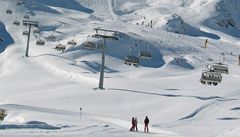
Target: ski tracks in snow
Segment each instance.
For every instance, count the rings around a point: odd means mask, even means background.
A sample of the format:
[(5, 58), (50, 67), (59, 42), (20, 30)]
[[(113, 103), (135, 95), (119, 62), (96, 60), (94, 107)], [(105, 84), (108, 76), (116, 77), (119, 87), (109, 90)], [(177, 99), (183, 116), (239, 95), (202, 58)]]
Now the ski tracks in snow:
[(118, 20), (118, 14), (117, 16), (114, 10), (115, 7), (116, 9), (116, 0), (108, 0), (108, 8), (109, 12), (113, 19), (114, 20)]
[[(79, 112), (69, 111), (70, 110), (56, 109), (46, 108), (31, 106), (22, 105), (14, 104), (2, 104), (0, 107), (12, 111), (10, 110), (21, 111), (29, 111), (43, 113), (61, 115), (76, 117), (79, 117)], [(97, 121), (99, 121), (114, 125), (121, 127), (128, 130), (130, 127), (131, 126), (130, 121), (112, 117), (111, 116), (99, 115), (97, 114), (83, 113), (85, 119), (89, 119)], [(179, 135), (170, 131), (162, 130), (152, 127), (150, 127), (150, 134), (154, 136), (167, 137), (183, 137)], [(142, 124), (138, 124), (138, 128), (141, 129), (145, 128), (144, 127)], [(139, 133), (141, 133), (140, 131)]]
[[(215, 108), (217, 107), (221, 107), (222, 109), (221, 104), (222, 104), (226, 102), (238, 100), (236, 99), (235, 99), (217, 100), (219, 99), (215, 100), (214, 100), (204, 104), (198, 107), (190, 113), (187, 115), (179, 119), (178, 118), (178, 122), (181, 122), (177, 124), (175, 122), (174, 126), (189, 123), (189, 121), (199, 121), (197, 120), (201, 119), (206, 116), (211, 116), (211, 113), (215, 113), (221, 108)], [(231, 98), (235, 97), (240, 94), (240, 89), (238, 90), (233, 91), (228, 94), (227, 94), (223, 97), (227, 98)], [(226, 109), (225, 107), (224, 109)]]
[[(124, 120), (111, 117), (103, 116), (99, 116), (96, 115), (92, 117), (94, 118), (101, 121), (108, 122), (115, 125), (122, 127), (126, 129), (129, 129), (130, 127), (130, 121), (128, 121)], [(149, 127), (150, 129), (150, 133), (154, 134), (158, 136), (167, 137), (179, 137), (181, 136), (177, 134), (170, 131), (161, 130), (153, 127)], [(138, 124), (138, 128), (140, 129), (144, 129), (144, 125), (140, 124)]]

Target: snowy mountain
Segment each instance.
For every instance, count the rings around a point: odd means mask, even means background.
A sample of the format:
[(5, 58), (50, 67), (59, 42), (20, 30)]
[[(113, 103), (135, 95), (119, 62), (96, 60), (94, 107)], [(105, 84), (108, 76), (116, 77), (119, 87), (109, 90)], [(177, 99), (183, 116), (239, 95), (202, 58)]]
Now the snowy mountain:
[[(240, 130), (239, 122), (240, 76), (239, 56), (240, 52), (239, 44), (240, 34), (240, 1), (236, 0), (50, 0), (0, 0), (2, 7), (0, 11), (0, 89), (0, 108), (7, 110), (7, 115), (1, 123), (0, 128), (1, 137), (26, 137), (30, 136), (57, 137), (79, 136), (94, 137), (106, 136), (113, 137), (159, 137), (235, 137), (239, 136)], [(99, 34), (113, 37), (116, 39), (106, 40), (106, 48), (104, 82), (104, 90), (98, 89), (99, 80), (102, 58), (103, 39), (96, 37), (96, 27)], [(23, 20), (38, 22), (38, 28), (32, 26), (30, 36), (29, 57), (25, 57), (29, 30), (29, 26), (24, 26)], [(214, 65), (227, 66), (229, 74), (215, 73), (210, 67)], [(138, 132), (129, 132), (132, 117), (138, 117)], [(206, 84), (201, 84), (200, 79), (207, 76), (212, 77), (220, 81), (215, 87), (216, 81)], [(146, 116), (150, 118), (149, 133), (143, 133), (144, 125), (143, 121)], [(125, 65), (129, 63), (135, 63), (135, 65)], [(104, 28), (108, 31), (100, 31)]]

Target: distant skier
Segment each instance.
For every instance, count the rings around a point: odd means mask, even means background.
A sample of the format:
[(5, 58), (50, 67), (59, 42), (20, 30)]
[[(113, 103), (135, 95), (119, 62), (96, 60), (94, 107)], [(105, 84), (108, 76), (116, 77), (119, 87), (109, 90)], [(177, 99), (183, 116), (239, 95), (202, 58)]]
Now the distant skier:
[(134, 119), (135, 131), (138, 131), (137, 123), (138, 124), (137, 118)]
[(240, 54), (239, 57), (239, 64), (237, 65), (240, 65)]
[(208, 40), (207, 38), (205, 41), (204, 48), (207, 48)]
[(145, 127), (144, 128), (144, 132), (149, 132), (148, 123), (149, 125), (149, 120), (147, 116), (146, 117), (144, 121)]
[(129, 131), (134, 131), (135, 127), (135, 120), (133, 116), (132, 118), (132, 122), (131, 120), (132, 125)]

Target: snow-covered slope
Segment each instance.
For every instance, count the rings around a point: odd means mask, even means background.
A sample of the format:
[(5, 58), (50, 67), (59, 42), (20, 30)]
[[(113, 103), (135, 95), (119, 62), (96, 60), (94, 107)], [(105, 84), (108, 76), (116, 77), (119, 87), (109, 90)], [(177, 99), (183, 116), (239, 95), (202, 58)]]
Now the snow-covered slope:
[[(25, 0), (21, 5), (17, 5), (17, 0), (1, 0), (0, 19), (0, 38), (4, 39), (0, 43), (0, 107), (7, 110), (8, 114), (0, 127), (1, 137), (13, 136), (20, 137), (41, 136), (48, 137), (69, 136), (73, 137), (77, 136), (96, 137), (104, 136), (119, 137), (125, 136), (134, 137), (144, 136), (157, 137), (190, 137), (194, 136), (201, 137), (233, 137), (239, 135), (239, 107), (240, 89), (239, 85), (240, 73), (238, 62), (238, 57), (240, 53), (239, 44), (239, 1), (235, 0), (182, 0), (54, 0)], [(118, 40), (107, 40), (104, 86), (105, 90), (97, 90), (101, 63), (101, 50), (83, 50), (84, 42), (88, 41), (100, 44), (104, 41), (90, 36), (95, 34), (94, 28), (98, 27), (117, 31), (116, 36)], [(199, 80), (206, 64), (223, 61), (222, 53), (225, 53), (225, 62), (229, 68), (230, 75), (224, 75), (221, 83), (217, 86), (202, 85)], [(29, 16), (31, 20), (38, 21), (41, 33), (32, 35), (30, 41), (29, 57), (24, 57), (26, 47), (27, 37), (21, 34), (29, 28), (22, 25), (22, 20), (25, 15)], [(129, 55), (139, 56), (139, 52), (147, 50), (152, 53), (152, 59), (140, 59), (139, 67), (124, 65), (124, 58)], [(139, 121), (139, 132), (129, 132), (132, 117), (137, 117)], [(146, 115), (150, 118), (150, 134), (143, 133), (143, 121)], [(67, 47), (64, 52), (53, 50), (59, 44), (63, 44)], [(40, 39), (45, 40), (45, 46), (36, 46), (36, 41)], [(75, 46), (66, 43), (73, 39), (77, 41)], [(13, 21), (20, 21), (21, 25), (13, 25)], [(205, 39), (208, 39), (208, 47), (204, 48)], [(52, 35), (56, 36), (56, 41), (48, 38)], [(11, 9), (13, 14), (7, 14), (6, 9)]]

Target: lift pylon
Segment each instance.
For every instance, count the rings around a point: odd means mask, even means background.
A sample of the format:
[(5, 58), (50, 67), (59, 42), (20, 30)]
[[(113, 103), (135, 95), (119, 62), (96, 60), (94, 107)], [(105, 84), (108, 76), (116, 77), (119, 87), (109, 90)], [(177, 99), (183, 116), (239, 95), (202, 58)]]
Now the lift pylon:
[[(108, 30), (97, 28), (94, 29), (96, 32), (95, 36), (94, 34), (93, 37), (98, 38), (102, 38), (104, 41), (102, 49), (102, 62), (100, 71), (100, 75), (99, 86), (98, 88), (102, 90), (104, 89), (103, 86), (104, 78), (104, 74), (105, 60), (105, 56), (106, 44), (106, 40), (118, 40), (118, 38), (114, 36), (115, 35), (117, 31)], [(100, 34), (101, 33), (103, 32), (107, 32), (114, 33), (113, 35)]]
[(32, 25), (34, 27), (38, 27), (38, 22), (34, 21), (27, 20), (23, 20), (23, 25), (25, 26), (29, 26), (29, 30), (27, 35), (28, 37), (26, 50), (25, 57), (29, 57), (29, 53), (28, 55), (29, 51), (29, 45), (30, 39), (31, 29)]

